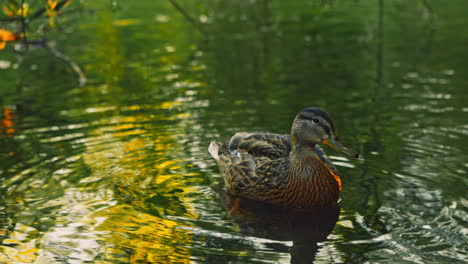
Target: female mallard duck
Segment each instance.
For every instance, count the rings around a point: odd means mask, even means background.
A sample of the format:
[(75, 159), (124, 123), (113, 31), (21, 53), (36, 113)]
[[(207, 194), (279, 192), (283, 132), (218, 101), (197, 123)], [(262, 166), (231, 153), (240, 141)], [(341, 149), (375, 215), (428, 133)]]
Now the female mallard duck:
[(358, 154), (342, 145), (338, 140), (332, 119), (326, 112), (318, 108), (309, 107), (304, 109), (297, 114), (292, 124), (291, 135), (283, 135), (268, 133), (237, 133), (226, 143), (211, 142), (209, 152), (218, 163), (228, 190), (234, 195), (286, 207), (302, 208), (333, 205), (337, 203), (341, 189), (341, 181), (334, 167), (323, 151), (317, 144), (326, 144), (347, 155), (356, 158)]

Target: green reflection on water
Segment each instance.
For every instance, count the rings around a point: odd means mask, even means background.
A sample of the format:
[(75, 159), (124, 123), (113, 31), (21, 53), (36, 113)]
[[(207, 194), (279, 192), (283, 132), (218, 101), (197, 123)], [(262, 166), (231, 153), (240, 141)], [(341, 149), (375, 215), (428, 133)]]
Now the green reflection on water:
[(4, 108), (0, 125), (0, 263), (68, 262), (123, 263), (153, 262), (200, 263), (270, 263), (290, 261), (289, 244), (274, 240), (263, 240), (246, 231), (236, 217), (231, 217), (211, 187), (220, 181), (220, 175), (206, 151), (210, 139), (226, 139), (237, 131), (270, 131), (287, 134), (294, 114), (305, 106), (321, 106), (333, 115), (341, 137), (364, 156), (363, 161), (350, 161), (328, 149), (343, 178), (342, 208), (340, 219), (329, 239), (321, 244), (315, 257), (318, 263), (400, 262), (405, 263), (424, 262), (453, 263), (466, 259), (466, 173), (468, 156), (464, 146), (468, 136), (466, 121), (466, 39), (465, 2), (420, 1), (416, 2), (386, 1), (382, 7), (376, 1), (264, 1), (244, 2), (212, 0), (202, 3), (181, 1), (183, 8), (201, 24), (202, 34), (168, 2), (156, 1), (121, 2), (113, 12), (106, 1), (91, 2), (88, 8), (95, 11), (70, 26), (69, 32), (56, 40), (59, 48), (78, 63), (87, 74), (88, 85), (77, 89), (76, 75), (65, 62), (57, 60), (41, 49), (31, 50), (25, 57), (2, 51), (0, 59), (16, 63), (18, 58), (24, 61), (17, 67), (1, 68), (0, 105)]

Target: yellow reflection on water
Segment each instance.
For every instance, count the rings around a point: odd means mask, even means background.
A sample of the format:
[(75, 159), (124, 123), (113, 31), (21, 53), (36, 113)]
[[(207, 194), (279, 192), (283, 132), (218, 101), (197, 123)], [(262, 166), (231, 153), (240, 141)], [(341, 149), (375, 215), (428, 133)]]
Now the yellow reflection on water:
[[(141, 107), (128, 107), (127, 111), (136, 111), (133, 115), (128, 113), (124, 116), (113, 116), (111, 121), (105, 119), (89, 134), (95, 137), (85, 143), (87, 151), (83, 159), (96, 178), (101, 177), (109, 177), (114, 194), (117, 205), (99, 211), (92, 217), (101, 217), (106, 219), (96, 228), (100, 231), (109, 231), (108, 235), (103, 237), (104, 244), (101, 252), (105, 252), (105, 260), (111, 262), (130, 258), (130, 263), (189, 263), (191, 255), (190, 249), (192, 241), (191, 232), (186, 229), (178, 229), (177, 226), (182, 224), (165, 218), (165, 215), (175, 215), (194, 219), (198, 217), (193, 207), (194, 203), (188, 194), (196, 192), (194, 188), (187, 185), (184, 177), (190, 174), (189, 169), (184, 166), (184, 160), (178, 156), (184, 149), (176, 138), (180, 136), (177, 122), (167, 132), (167, 127), (160, 126), (151, 114), (141, 114), (137, 112)], [(155, 107), (159, 109), (168, 109), (180, 104), (173, 102), (165, 102)], [(180, 118), (180, 114), (163, 116), (165, 120)], [(95, 142), (106, 142), (105, 147)]]
[[(76, 157), (84, 171), (60, 170), (61, 174), (71, 175), (61, 177), (60, 186), (72, 197), (51, 197), (49, 202), (59, 214), (50, 216), (54, 223), (48, 223), (47, 230), (15, 231), (7, 235), (11, 243), (0, 247), (0, 263), (48, 263), (58, 257), (70, 263), (82, 263), (86, 261), (96, 263), (189, 263), (191, 255), (192, 232), (177, 226), (189, 226), (166, 216), (194, 219), (198, 217), (194, 208), (193, 193), (198, 190), (188, 184), (186, 177), (193, 175), (185, 161), (184, 146), (178, 143), (186, 128), (181, 120), (191, 117), (188, 113), (173, 113), (175, 108), (183, 107), (184, 102), (170, 100), (152, 105), (140, 104), (128, 105), (125, 87), (122, 82), (138, 80), (143, 88), (152, 86), (146, 79), (146, 69), (142, 63), (127, 64), (121, 37), (115, 25), (121, 26), (134, 24), (138, 21), (122, 20), (112, 23), (112, 15), (101, 15), (99, 21), (93, 29), (98, 37), (98, 43), (82, 55), (83, 59), (91, 61), (84, 69), (103, 78), (99, 85), (89, 85), (74, 93), (86, 103), (87, 109), (74, 108), (59, 112), (64, 117), (84, 116), (85, 123), (71, 125), (69, 132), (59, 127), (46, 127), (47, 131), (52, 130), (61, 135), (50, 139), (48, 143), (68, 141), (84, 149)], [(172, 69), (181, 55), (173, 52), (176, 47), (164, 46), (169, 54), (159, 61), (167, 65), (167, 69)], [(70, 134), (77, 127), (87, 128), (78, 134)], [(33, 233), (34, 241), (19, 236)], [(168, 34), (173, 34), (172, 30), (168, 30)]]
[(5, 264), (28, 263), (32, 263), (36, 260), (38, 251), (35, 244), (36, 240), (31, 240), (28, 242), (22, 242), (27, 234), (37, 233), (37, 230), (23, 225), (18, 223), (14, 231), (10, 233), (8, 231), (8, 237), (10, 238), (2, 240), (2, 245), (0, 245), (0, 263)]
[[(118, 205), (100, 212), (95, 216), (103, 216), (107, 218), (98, 229), (103, 230), (113, 230), (106, 239), (107, 244), (103, 249), (106, 253), (104, 258), (109, 261), (113, 260), (117, 261), (122, 254), (128, 256), (129, 263), (189, 263), (191, 254), (189, 249), (192, 242), (191, 232), (177, 227), (181, 225), (177, 222), (143, 213), (134, 209), (134, 207), (127, 205)], [(132, 254), (125, 253), (131, 250)]]
[(5, 240), (4, 243), (14, 243), (19, 245), (14, 248), (5, 246), (0, 246), (0, 252), (2, 253), (0, 256), (0, 263), (8, 264), (19, 263), (32, 263), (36, 258), (38, 249), (34, 248), (31, 248), (24, 244), (14, 240), (8, 241)]
[(114, 20), (114, 23), (112, 23), (116, 26), (126, 26), (133, 25), (141, 23), (142, 22), (138, 19), (121, 19), (117, 20)]

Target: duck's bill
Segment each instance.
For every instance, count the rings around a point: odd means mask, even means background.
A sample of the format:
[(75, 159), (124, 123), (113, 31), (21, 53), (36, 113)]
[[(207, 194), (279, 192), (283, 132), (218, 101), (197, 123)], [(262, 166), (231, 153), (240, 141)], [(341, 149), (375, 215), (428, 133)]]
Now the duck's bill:
[(348, 148), (341, 144), (341, 143), (335, 135), (331, 135), (328, 139), (323, 140), (323, 142), (322, 143), (329, 146), (338, 151), (346, 155), (354, 158), (358, 158), (359, 156), (359, 154), (354, 151), (353, 150)]

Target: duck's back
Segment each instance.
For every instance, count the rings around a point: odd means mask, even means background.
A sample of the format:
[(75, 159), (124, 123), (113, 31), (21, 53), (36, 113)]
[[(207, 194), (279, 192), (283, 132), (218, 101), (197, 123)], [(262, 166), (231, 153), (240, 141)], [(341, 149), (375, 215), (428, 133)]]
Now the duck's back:
[(286, 157), (288, 157), (291, 150), (290, 137), (289, 135), (285, 135), (269, 133), (249, 133), (241, 132), (234, 135), (229, 142), (229, 150), (232, 151), (236, 150), (240, 151), (244, 151), (256, 157), (265, 157), (271, 159), (276, 159)]
[[(230, 151), (244, 151), (255, 157), (264, 157), (271, 160), (283, 158), (288, 158), (291, 151), (291, 139), (290, 135), (277, 134), (271, 133), (254, 133), (238, 132), (230, 140), (227, 147)], [(315, 145), (315, 151), (318, 157), (336, 174), (336, 169), (325, 153), (319, 145)]]

